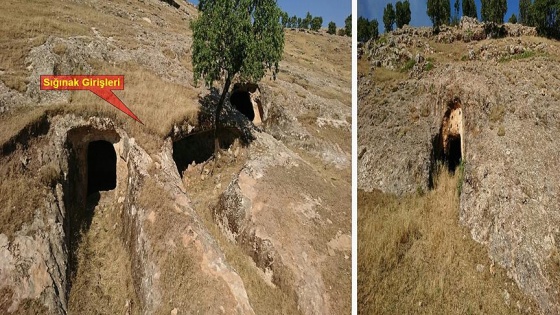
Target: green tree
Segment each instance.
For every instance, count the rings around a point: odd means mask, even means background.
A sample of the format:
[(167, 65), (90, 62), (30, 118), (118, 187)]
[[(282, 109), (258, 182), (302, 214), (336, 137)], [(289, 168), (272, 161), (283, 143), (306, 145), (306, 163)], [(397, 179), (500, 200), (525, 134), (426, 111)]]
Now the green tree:
[(345, 31), (345, 35), (351, 37), (352, 35), (352, 15), (349, 15), (345, 20), (345, 25), (344, 29)]
[(289, 22), (289, 27), (292, 28), (297, 28), (297, 16), (293, 15), (295, 16), (290, 17)]
[(311, 29), (315, 31), (318, 31), (322, 26), (323, 22), (323, 18), (321, 17), (314, 17), (311, 21)]
[(361, 16), (358, 18), (357, 25), (357, 32), (358, 32), (357, 36), (357, 40), (360, 42), (364, 42), (368, 41), (371, 37), (371, 34), (369, 26), (369, 21), (368, 19)]
[(478, 19), (478, 17), (476, 5), (474, 0), (463, 0), (462, 3), (462, 10), (463, 16), (473, 17), (474, 18)]
[(482, 21), (498, 23), (500, 24), (504, 22), (504, 17), (507, 10), (507, 0), (481, 0), (481, 17)]
[(556, 38), (560, 38), (560, 1), (556, 0), (535, 0), (532, 6), (531, 15), (531, 19), (534, 25), (539, 33), (544, 36)]
[(378, 21), (376, 19), (372, 19), (374, 20), (371, 20), (369, 24), (370, 24), (371, 39), (377, 39), (379, 36), (379, 28), (378, 30), (379, 25)]
[(357, 39), (361, 42), (366, 42), (370, 40), (371, 39), (377, 39), (377, 38), (379, 34), (378, 29), (378, 21), (374, 19), (374, 20), (370, 21), (367, 19), (363, 17), (359, 17), (357, 22), (358, 32)]
[(338, 30), (338, 35), (341, 36), (348, 36), (346, 32), (346, 29), (344, 28), (342, 28)]
[(289, 24), (289, 16), (287, 12), (283, 11), (281, 14), (281, 23), (283, 27), (287, 28)]
[(454, 14), (452, 18), (451, 24), (453, 25), (457, 25), (459, 24), (460, 14), (460, 0), (455, 0), (454, 5)]
[(532, 1), (530, 0), (520, 0), (519, 5), (519, 23), (526, 25), (531, 25), (533, 24), (531, 20)]
[(302, 29), (304, 28), (304, 26), (302, 18), (299, 18), (298, 16), (297, 21), (297, 28)]
[(299, 27), (305, 29), (309, 29), (312, 22), (313, 17), (312, 16), (309, 11), (308, 13), (307, 11), (306, 17), (302, 19), (302, 25)]
[(407, 0), (403, 1), (405, 2), (397, 1), (396, 6), (395, 16), (396, 26), (397, 28), (401, 28), (405, 25), (407, 25), (410, 23), (411, 17), (410, 2)]
[(450, 0), (427, 0), (427, 14), (430, 18), (432, 22), (434, 29), (438, 30), (440, 26), (444, 24), (448, 24), (450, 20), (450, 10), (451, 12), (450, 4)]
[(512, 14), (509, 19), (508, 22), (514, 24), (518, 23), (517, 22), (517, 18), (515, 14)]
[(384, 9), (383, 15), (383, 19), (385, 30), (385, 32), (389, 32), (393, 30), (393, 24), (395, 23), (396, 15), (395, 11), (394, 11), (392, 3), (388, 3)]
[(336, 23), (332, 21), (330, 23), (329, 21), (327, 33), (332, 35), (336, 34), (336, 29), (337, 31)]
[(216, 104), (214, 120), (215, 159), (219, 150), (218, 131), (221, 113), (226, 96), (233, 81), (248, 82), (258, 82), (263, 78), (267, 71), (271, 71), (275, 79), (284, 46), (284, 33), (280, 20), (281, 11), (275, 0), (200, 0), (200, 12), (198, 18), (190, 23), (193, 33), (192, 54), (193, 74), (195, 83), (202, 79), (207, 87), (211, 87), (215, 81), (225, 80), (218, 103)]

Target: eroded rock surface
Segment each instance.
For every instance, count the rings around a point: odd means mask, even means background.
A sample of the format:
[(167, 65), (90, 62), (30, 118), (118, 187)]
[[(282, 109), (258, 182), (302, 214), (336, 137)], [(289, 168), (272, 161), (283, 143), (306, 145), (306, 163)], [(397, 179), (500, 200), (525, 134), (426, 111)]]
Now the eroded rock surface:
[(337, 273), (336, 268), (341, 268), (347, 277), (350, 273), (349, 262), (351, 247), (348, 243), (338, 240), (342, 237), (350, 238), (351, 230), (347, 217), (351, 215), (344, 202), (350, 195), (350, 190), (342, 191), (341, 183), (325, 178), (304, 160), (266, 133), (259, 133), (250, 149), (249, 160), (239, 174), (230, 184), (221, 196), (218, 204), (214, 211), (214, 218), (228, 238), (239, 245), (271, 279), (272, 283), (294, 293), (303, 314), (336, 314), (345, 310), (345, 305), (340, 305), (340, 288), (328, 285), (329, 278)]

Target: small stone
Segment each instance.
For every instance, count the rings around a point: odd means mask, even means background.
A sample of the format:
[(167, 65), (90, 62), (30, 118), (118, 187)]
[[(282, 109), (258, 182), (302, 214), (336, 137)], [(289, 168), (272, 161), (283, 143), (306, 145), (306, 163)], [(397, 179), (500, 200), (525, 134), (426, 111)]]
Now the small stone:
[(480, 264), (477, 264), (476, 268), (477, 272), (478, 272), (480, 273), (484, 271), (484, 265)]
[(179, 309), (175, 308), (170, 312), (171, 314), (172, 315), (177, 315), (178, 314), (178, 310)]

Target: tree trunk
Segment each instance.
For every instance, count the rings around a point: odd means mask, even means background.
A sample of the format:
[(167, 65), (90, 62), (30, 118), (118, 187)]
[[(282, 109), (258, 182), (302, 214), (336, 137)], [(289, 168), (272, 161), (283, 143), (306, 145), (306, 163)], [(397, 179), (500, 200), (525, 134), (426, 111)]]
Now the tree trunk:
[(228, 93), (231, 82), (229, 75), (226, 79), (224, 87), (218, 104), (217, 105), (215, 113), (214, 130), (215, 150), (214, 154), (214, 158), (216, 158), (220, 148), (218, 134), (218, 130), (219, 126), (220, 116), (227, 93)]

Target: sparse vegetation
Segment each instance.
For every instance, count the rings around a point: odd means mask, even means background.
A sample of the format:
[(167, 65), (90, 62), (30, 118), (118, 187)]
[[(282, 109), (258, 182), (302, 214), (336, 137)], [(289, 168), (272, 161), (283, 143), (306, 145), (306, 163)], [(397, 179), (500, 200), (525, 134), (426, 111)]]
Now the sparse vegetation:
[(507, 62), (513, 60), (518, 60), (530, 58), (535, 56), (536, 54), (535, 52), (530, 50), (527, 50), (522, 53), (513, 55), (511, 55), (502, 57), (497, 61), (502, 62)]
[(424, 69), (425, 71), (429, 71), (433, 69), (434, 68), (434, 64), (430, 61), (429, 61), (424, 65)]
[(506, 113), (506, 108), (503, 104), (498, 104), (494, 106), (490, 109), (489, 117), (488, 115), (490, 121), (494, 123), (499, 122), (503, 122), (504, 117)]
[(404, 72), (411, 70), (416, 64), (416, 61), (414, 59), (410, 59), (402, 66), (401, 71)]
[(459, 198), (462, 192), (462, 189), (464, 181), (465, 163), (465, 162), (462, 158), (461, 161), (458, 166), (456, 170), (457, 176), (458, 177), (457, 184), (457, 191)]
[(503, 125), (500, 125), (498, 128), (497, 135), (501, 137), (505, 135), (505, 129)]

